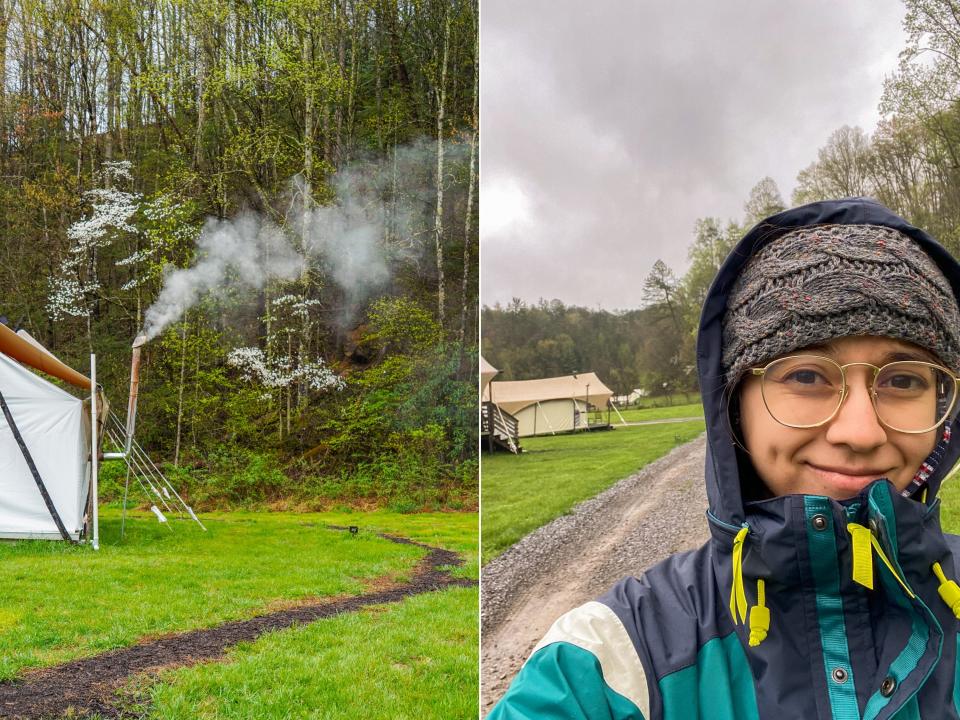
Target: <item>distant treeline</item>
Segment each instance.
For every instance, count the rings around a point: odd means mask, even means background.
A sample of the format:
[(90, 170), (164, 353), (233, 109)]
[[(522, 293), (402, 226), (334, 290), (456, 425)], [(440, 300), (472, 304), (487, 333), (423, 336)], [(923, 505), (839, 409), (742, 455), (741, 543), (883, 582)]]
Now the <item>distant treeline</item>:
[(673, 369), (671, 364), (674, 348), (667, 349), (663, 339), (670, 332), (669, 321), (655, 308), (616, 313), (576, 306), (567, 306), (558, 300), (530, 305), (516, 300), (507, 306), (485, 307), (482, 312), (483, 356), (500, 371), (497, 380), (523, 380), (593, 371), (616, 393), (625, 394), (638, 387), (654, 387), (664, 390), (662, 383), (667, 381), (669, 390), (677, 389), (672, 383), (689, 386), (693, 381), (683, 370), (660, 376), (653, 368), (662, 367)]
[(393, 503), (403, 507), (476, 503), (478, 20), (477, 0), (280, 0), (276, 2), (156, 0), (10, 0), (0, 5), (0, 315), (25, 328), (65, 361), (86, 372), (91, 350), (98, 354), (98, 376), (122, 418), (131, 344), (172, 272), (206, 259), (208, 267), (235, 259), (244, 266), (199, 274), (168, 298), (162, 332), (145, 346), (138, 429), (140, 440), (155, 457), (189, 472), (179, 480), (211, 505), (277, 501)]
[[(774, 181), (767, 176), (751, 190), (742, 220), (698, 219), (688, 253), (689, 267), (681, 277), (658, 259), (644, 280), (643, 309), (616, 313), (566, 306), (559, 300), (528, 305), (516, 300), (506, 306), (485, 307), (482, 313), (483, 355), (503, 372), (499, 379), (525, 379), (593, 370), (618, 394), (640, 387), (651, 393), (696, 389), (695, 338), (702, 300), (722, 261), (737, 240), (757, 221), (787, 207)], [(852, 196), (871, 196), (935, 236), (953, 255), (960, 255), (960, 14), (953, 0), (907, 0), (904, 26), (908, 39), (897, 71), (886, 80), (880, 107), (883, 117), (872, 137), (859, 128), (844, 126), (832, 133), (811, 165), (799, 173), (791, 205)]]

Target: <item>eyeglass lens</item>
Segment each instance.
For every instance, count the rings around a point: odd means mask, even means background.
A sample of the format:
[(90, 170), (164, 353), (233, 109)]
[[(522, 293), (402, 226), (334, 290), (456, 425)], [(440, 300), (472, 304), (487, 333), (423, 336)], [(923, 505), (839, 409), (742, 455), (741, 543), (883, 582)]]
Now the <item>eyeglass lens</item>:
[[(829, 359), (816, 356), (795, 356), (781, 359), (768, 365), (762, 377), (763, 398), (771, 415), (782, 424), (793, 426), (814, 426), (828, 421), (837, 410), (843, 398), (844, 375), (840, 366)], [(921, 432), (935, 428), (944, 420), (953, 403), (956, 386), (953, 377), (943, 369), (923, 362), (903, 361), (884, 366), (874, 380), (872, 393), (875, 410), (882, 423), (892, 429), (908, 432)]]

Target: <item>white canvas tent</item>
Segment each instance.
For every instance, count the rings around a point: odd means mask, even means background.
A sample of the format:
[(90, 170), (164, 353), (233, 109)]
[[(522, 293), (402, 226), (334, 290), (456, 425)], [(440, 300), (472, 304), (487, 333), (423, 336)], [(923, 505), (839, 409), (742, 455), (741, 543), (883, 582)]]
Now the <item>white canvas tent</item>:
[(86, 523), (85, 513), (96, 469), (91, 450), (95, 436), (91, 421), (90, 403), (61, 389), (28, 368), (32, 367), (89, 391), (93, 386), (91, 380), (62, 363), (25, 332), (17, 333), (0, 324), (0, 500), (0, 538), (79, 539)]
[[(90, 419), (82, 400), (53, 385), (0, 352), (0, 388), (15, 424), (58, 515), (71, 538), (77, 541), (83, 528), (91, 477), (90, 450)], [(42, 538), (61, 539), (62, 535), (43, 497), (11, 427), (5, 417), (0, 416), (0, 538)]]
[[(134, 343), (131, 373), (131, 393), (126, 426), (110, 409), (96, 379), (96, 357), (91, 354), (89, 378), (67, 366), (23, 330), (15, 332), (0, 322), (0, 504), (0, 538), (22, 538), (78, 540), (85, 532), (95, 550), (99, 547), (98, 528), (97, 476), (99, 460), (123, 460), (127, 467), (127, 483), (134, 478), (152, 503), (150, 509), (161, 523), (168, 521), (160, 507), (192, 520), (205, 530), (202, 523), (133, 436), (142, 335)], [(66, 392), (28, 368), (67, 382), (79, 390), (81, 398)], [(117, 450), (101, 453), (101, 442), (104, 438)], [(124, 521), (127, 495), (124, 491)]]
[(520, 437), (570, 431), (587, 427), (587, 414), (591, 408), (605, 408), (613, 394), (593, 372), (566, 376), (520, 381), (490, 381), (484, 394), (484, 400), (492, 402), (518, 420)]

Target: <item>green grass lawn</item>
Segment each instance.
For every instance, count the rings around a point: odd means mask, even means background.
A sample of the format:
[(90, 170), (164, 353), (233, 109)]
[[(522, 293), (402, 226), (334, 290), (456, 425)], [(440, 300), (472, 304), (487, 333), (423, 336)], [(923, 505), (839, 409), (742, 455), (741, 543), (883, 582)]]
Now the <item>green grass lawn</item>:
[(658, 395), (639, 399), (631, 407), (640, 408), (654, 408), (665, 407), (695, 403), (699, 401), (699, 391), (691, 391), (689, 392), (678, 392), (668, 395)]
[(949, 533), (960, 534), (960, 471), (948, 478), (942, 486), (939, 495), (941, 499), (941, 524), (944, 531)]
[(610, 431), (524, 438), (520, 441), (524, 451), (519, 457), (505, 453), (483, 454), (481, 462), (482, 482), (481, 514), (482, 532), (482, 560), (486, 563), (525, 535), (571, 509), (575, 504), (593, 496), (652, 461), (662, 456), (678, 444), (688, 441), (704, 431), (704, 421), (692, 422), (617, 428)]
[[(134, 707), (141, 702), (147, 718), (169, 720), (188, 718), (218, 720), (323, 719), (464, 718), (476, 718), (478, 690), (478, 593), (476, 588), (454, 588), (409, 598), (400, 603), (370, 607), (353, 613), (266, 635), (251, 643), (241, 643), (230, 650), (223, 661), (166, 671), (156, 680), (127, 688)], [(477, 546), (478, 536), (476, 513), (438, 513), (407, 515), (379, 512), (320, 513), (316, 518), (331, 524), (353, 524), (452, 549), (464, 555), (467, 562), (454, 575), (478, 578)]]
[(237, 645), (222, 662), (165, 672), (158, 683), (142, 692), (151, 720), (276, 720), (299, 719), (376, 720), (464, 720), (476, 718), (478, 698), (478, 604), (476, 588), (456, 588), (409, 598), (401, 603), (367, 608), (362, 611), (263, 636), (255, 642)]
[[(101, 515), (101, 550), (42, 541), (0, 544), (0, 678), (8, 679), (31, 667), (42, 667), (128, 645), (146, 637), (215, 625), (228, 620), (249, 617), (298, 599), (361, 594), (373, 578), (406, 579), (426, 550), (377, 538), (375, 531), (389, 532), (463, 553), (468, 563), (454, 574), (477, 577), (477, 517), (475, 513), (439, 513), (404, 515), (386, 512), (319, 513), (228, 513), (203, 515), (207, 534), (191, 523), (175, 523), (173, 532), (155, 522), (152, 515), (140, 513), (128, 519), (126, 541), (119, 543), (119, 512), (106, 508)], [(319, 633), (359, 652), (373, 651), (368, 636), (402, 633), (403, 629), (392, 626), (416, 610), (404, 608), (406, 600), (394, 608), (361, 611), (366, 626), (351, 616), (318, 622), (305, 628), (278, 632), (255, 643), (265, 673), (271, 656), (279, 674), (269, 682), (303, 683), (304, 673), (319, 672), (309, 652), (298, 665), (289, 654), (303, 653), (303, 633)], [(416, 657), (429, 669), (441, 667), (431, 676), (438, 687), (449, 681), (451, 695), (468, 694), (476, 712), (476, 588), (443, 591), (427, 601), (435, 615), (446, 617), (451, 625), (436, 633), (437, 656), (431, 654), (427, 635)], [(228, 717), (262, 717), (257, 709), (264, 702), (301, 692), (298, 688), (272, 684), (261, 698), (252, 688), (237, 688), (238, 695), (217, 698), (243, 714)], [(407, 690), (398, 680), (388, 682), (389, 669), (380, 674), (385, 706)], [(324, 528), (327, 523), (359, 525), (361, 532), (356, 536)], [(338, 679), (347, 687), (370, 670), (364, 662), (355, 667), (351, 678)], [(450, 664), (473, 665), (475, 671), (447, 675)], [(316, 627), (337, 622), (342, 633), (358, 628), (356, 637)], [(285, 644), (288, 635), (291, 646), (273, 656), (271, 649)], [(193, 672), (214, 672), (215, 663)], [(157, 717), (195, 717), (190, 713)], [(342, 717), (330, 709), (331, 714), (309, 717)], [(403, 702), (415, 702), (415, 693)]]
[[(703, 417), (703, 405), (699, 403), (677, 405), (665, 407), (620, 410), (621, 414), (627, 422), (633, 422), (690, 417)], [(611, 422), (615, 424), (620, 421), (614, 412), (611, 416)]]

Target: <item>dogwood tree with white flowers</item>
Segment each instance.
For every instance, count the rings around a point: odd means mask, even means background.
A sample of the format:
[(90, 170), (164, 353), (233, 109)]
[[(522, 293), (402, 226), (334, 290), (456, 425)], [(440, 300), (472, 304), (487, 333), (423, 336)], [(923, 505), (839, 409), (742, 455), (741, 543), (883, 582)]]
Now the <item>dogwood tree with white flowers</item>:
[(330, 368), (323, 358), (309, 350), (307, 341), (317, 322), (315, 311), (321, 304), (318, 299), (308, 297), (295, 289), (283, 291), (276, 296), (268, 299), (266, 311), (262, 318), (267, 328), (264, 347), (242, 347), (232, 350), (228, 355), (228, 363), (239, 370), (243, 378), (264, 390), (262, 399), (279, 402), (280, 432), (290, 432), (293, 416), (301, 412), (307, 401), (309, 391), (342, 390), (346, 385), (344, 379)]
[(243, 378), (264, 388), (264, 399), (275, 399), (275, 393), (283, 391), (298, 383), (314, 391), (331, 390), (342, 390), (345, 386), (345, 381), (325, 364), (322, 358), (311, 360), (281, 356), (268, 357), (260, 347), (240, 347), (231, 351), (227, 358), (229, 364), (239, 370)]
[(122, 293), (134, 292), (137, 323), (141, 320), (144, 300), (143, 289), (150, 281), (158, 281), (177, 251), (193, 245), (199, 232), (199, 226), (194, 220), (194, 209), (171, 191), (161, 192), (149, 198), (121, 189), (132, 181), (132, 164), (128, 161), (103, 163), (101, 173), (103, 187), (84, 192), (84, 198), (91, 206), (90, 214), (68, 227), (67, 236), (72, 243), (57, 271), (49, 280), (47, 311), (52, 319), (59, 320), (71, 317), (84, 317), (89, 321), (92, 310), (98, 300), (109, 290), (102, 287), (98, 267), (98, 255), (108, 248), (113, 248), (113, 258), (119, 253), (126, 253), (114, 265), (129, 272), (131, 278), (118, 286)]
[(67, 237), (73, 243), (61, 262), (57, 273), (50, 278), (47, 311), (54, 320), (70, 317), (89, 317), (93, 305), (102, 289), (97, 269), (97, 254), (120, 237), (137, 234), (138, 230), (132, 221), (142, 202), (142, 194), (122, 190), (117, 186), (132, 181), (130, 161), (102, 163), (102, 180), (106, 186), (85, 192), (84, 197), (91, 205), (91, 214), (67, 228)]

